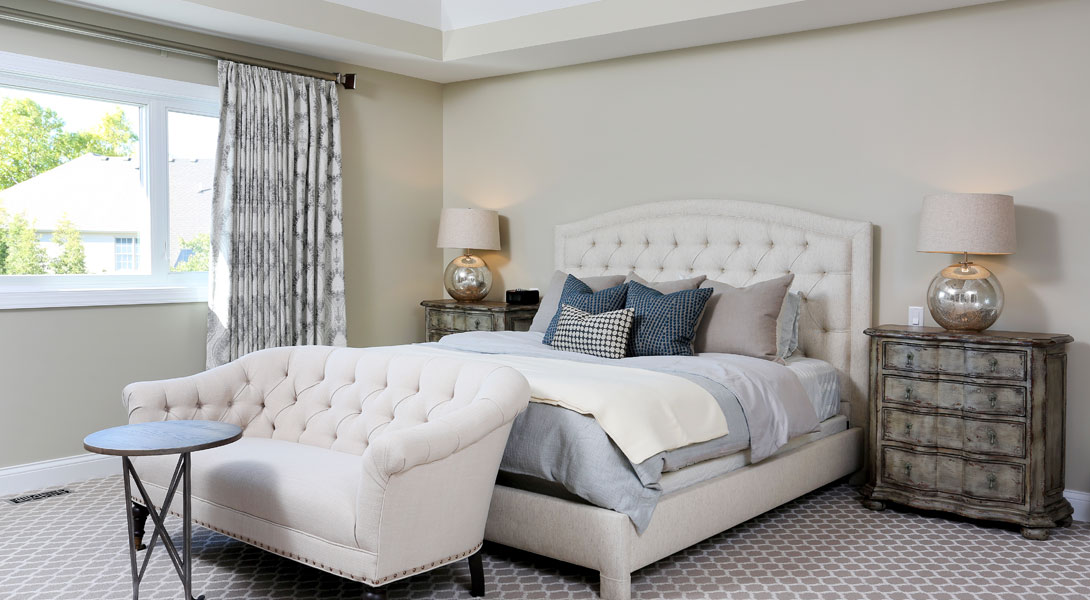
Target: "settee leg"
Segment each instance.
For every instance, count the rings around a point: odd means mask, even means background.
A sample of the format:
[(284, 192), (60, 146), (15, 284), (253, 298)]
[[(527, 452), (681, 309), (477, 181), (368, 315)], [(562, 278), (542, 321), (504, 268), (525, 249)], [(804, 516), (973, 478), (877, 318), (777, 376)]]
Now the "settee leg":
[(471, 577), (471, 597), (481, 597), (485, 596), (485, 582), (483, 570), (483, 564), (481, 552), (479, 551), (468, 558)]
[(133, 503), (132, 510), (134, 526), (133, 537), (132, 543), (137, 551), (146, 549), (146, 545), (143, 542), (143, 537), (145, 533), (145, 527), (149, 512), (147, 508), (137, 503)]
[(364, 585), (362, 600), (386, 600), (387, 596), (387, 591), (385, 587), (373, 587)]

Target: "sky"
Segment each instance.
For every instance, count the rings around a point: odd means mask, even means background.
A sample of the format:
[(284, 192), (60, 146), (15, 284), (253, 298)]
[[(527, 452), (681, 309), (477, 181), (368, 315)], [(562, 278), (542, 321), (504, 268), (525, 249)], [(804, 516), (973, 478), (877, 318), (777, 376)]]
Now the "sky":
[[(129, 123), (135, 128), (140, 124), (139, 106), (107, 102), (72, 96), (0, 87), (0, 98), (29, 98), (43, 106), (54, 110), (64, 121), (66, 130), (75, 132), (95, 127), (103, 115), (120, 107), (124, 110)], [(215, 156), (218, 128), (218, 118), (172, 112), (168, 116), (168, 150), (171, 158), (211, 158)]]

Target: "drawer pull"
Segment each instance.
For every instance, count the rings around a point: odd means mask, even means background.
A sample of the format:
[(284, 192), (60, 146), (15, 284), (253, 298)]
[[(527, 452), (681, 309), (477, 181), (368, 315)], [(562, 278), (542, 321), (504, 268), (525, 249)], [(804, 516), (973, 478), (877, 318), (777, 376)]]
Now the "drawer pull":
[(990, 408), (994, 409), (997, 405), (998, 397), (994, 391), (988, 394), (987, 398)]
[(911, 387), (910, 386), (906, 386), (904, 393), (904, 399), (907, 400), (911, 400), (912, 398), (913, 391)]
[(910, 463), (905, 463), (904, 468), (905, 477), (909, 479), (911, 479), (912, 468), (912, 464)]
[(997, 370), (999, 362), (997, 358), (991, 356), (988, 361), (989, 367), (991, 372), (994, 374)]
[(906, 368), (910, 368), (909, 369), (913, 367), (914, 355), (914, 354), (910, 352), (906, 354), (905, 364), (906, 362)]
[(993, 473), (987, 473), (987, 485), (988, 489), (993, 490), (997, 488), (997, 476)]
[(906, 424), (905, 422), (905, 434), (910, 436), (912, 431), (913, 427), (913, 426), (911, 422), (907, 422)]
[(997, 435), (994, 429), (990, 428), (985, 431), (990, 445), (995, 446), (997, 443)]
[(474, 327), (475, 329), (479, 329), (480, 325), (481, 322), (479, 318), (475, 318), (477, 319), (474, 319)]

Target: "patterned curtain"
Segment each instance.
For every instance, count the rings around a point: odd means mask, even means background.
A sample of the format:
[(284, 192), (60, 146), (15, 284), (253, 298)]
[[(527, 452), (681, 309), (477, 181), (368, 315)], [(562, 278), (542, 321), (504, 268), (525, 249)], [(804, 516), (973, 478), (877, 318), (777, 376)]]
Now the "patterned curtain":
[(338, 101), (336, 83), (222, 60), (218, 66), (221, 106), (219, 144), (212, 205), (212, 231), (207, 363), (210, 369), (262, 348), (291, 345), (346, 345), (346, 331), (342, 230), (341, 163)]

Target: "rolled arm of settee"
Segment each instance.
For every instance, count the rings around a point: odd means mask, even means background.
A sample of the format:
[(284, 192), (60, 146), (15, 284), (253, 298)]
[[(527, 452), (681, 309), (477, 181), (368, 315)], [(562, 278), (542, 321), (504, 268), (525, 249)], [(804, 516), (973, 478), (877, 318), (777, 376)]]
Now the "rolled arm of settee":
[(391, 431), (384, 431), (372, 439), (368, 449), (379, 475), (386, 478), (417, 466), (442, 460), (474, 444), (493, 432), (510, 423), (527, 406), (530, 395), (529, 385), (522, 375), (510, 367), (498, 367), (486, 377), (472, 402), (422, 423)]
[(208, 419), (197, 414), (202, 409), (227, 404), (244, 381), (241, 377), (241, 368), (232, 363), (189, 376), (163, 380), (131, 383), (124, 388), (122, 402), (126, 409), (129, 423), (160, 421), (171, 419)]

